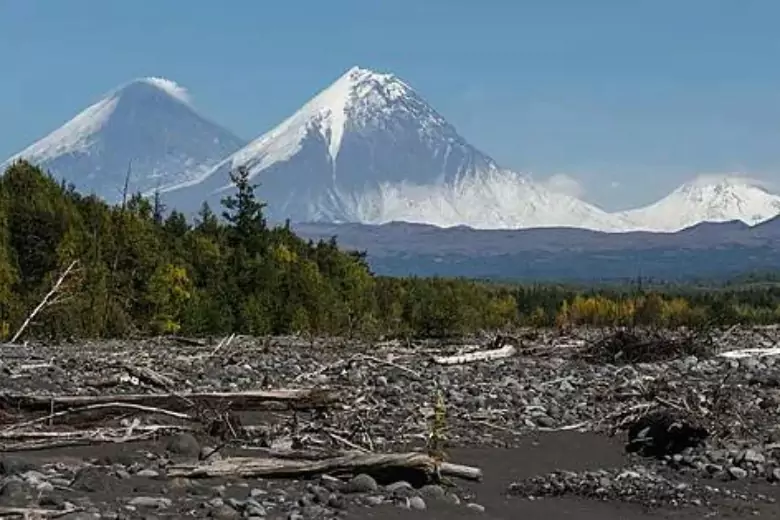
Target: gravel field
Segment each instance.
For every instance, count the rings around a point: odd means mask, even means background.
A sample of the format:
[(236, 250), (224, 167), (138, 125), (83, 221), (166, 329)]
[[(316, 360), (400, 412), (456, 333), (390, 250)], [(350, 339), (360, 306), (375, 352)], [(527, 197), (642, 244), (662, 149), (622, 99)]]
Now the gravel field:
[[(262, 338), (236, 337), (214, 341), (179, 338), (0, 346), (0, 518), (239, 518), (298, 519), (331, 518), (540, 518), (549, 519), (777, 518), (780, 505), (780, 360), (769, 350), (728, 357), (727, 351), (774, 348), (780, 338), (777, 328), (731, 329), (703, 337), (674, 332), (592, 330), (523, 332), (511, 338), (468, 338), (457, 341), (363, 343), (336, 339)], [(443, 438), (444, 465), (425, 454), (431, 433)]]

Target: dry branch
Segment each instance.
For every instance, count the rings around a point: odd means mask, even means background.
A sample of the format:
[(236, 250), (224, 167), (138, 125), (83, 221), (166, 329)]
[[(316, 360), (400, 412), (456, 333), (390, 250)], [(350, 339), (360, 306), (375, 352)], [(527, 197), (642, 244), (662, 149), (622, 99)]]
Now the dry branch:
[(116, 402), (111, 402), (107, 403), (97, 403), (78, 408), (52, 413), (46, 416), (15, 424), (9, 426), (0, 431), (0, 436), (5, 432), (14, 430), (39, 423), (50, 421), (55, 418), (61, 417), (78, 413), (97, 410), (128, 409), (141, 412), (164, 415), (174, 418), (191, 421), (196, 419), (192, 416), (179, 412), (158, 408), (130, 403)]
[(20, 517), (26, 519), (51, 518), (60, 518), (82, 510), (81, 508), (75, 508), (64, 510), (57, 510), (30, 508), (12, 507), (0, 507), (0, 517), (3, 518)]
[(293, 379), (297, 382), (303, 379), (308, 379), (328, 371), (348, 365), (354, 361), (359, 361), (361, 360), (383, 365), (399, 370), (417, 380), (423, 380), (423, 378), (418, 372), (389, 360), (385, 360), (372, 356), (361, 353), (357, 353), (348, 358), (342, 358), (330, 364), (321, 366), (318, 370), (310, 373), (304, 373), (300, 374)]
[(237, 334), (233, 333), (229, 337), (223, 338), (210, 354), (209, 357), (214, 357), (217, 353), (217, 352), (223, 348), (227, 348), (232, 342), (235, 338)]
[(131, 375), (149, 384), (165, 390), (172, 390), (175, 386), (175, 382), (169, 378), (158, 373), (146, 367), (140, 367), (128, 364), (124, 364), (124, 369)]
[[(79, 430), (67, 431), (0, 431), (0, 439), (8, 440), (31, 439), (63, 439), (86, 438), (95, 438), (98, 434), (107, 437), (121, 437), (127, 433), (127, 428), (101, 428), (100, 430), (88, 431)], [(191, 427), (175, 425), (158, 425), (138, 425), (133, 427), (133, 431), (144, 433), (155, 433), (177, 431), (192, 431)]]
[(471, 352), (463, 354), (451, 356), (440, 356), (434, 357), (434, 362), (441, 365), (449, 365), (462, 364), (480, 361), (485, 361), (508, 358), (516, 354), (517, 350), (515, 346), (511, 345), (507, 345), (500, 348), (491, 350)]
[(292, 409), (318, 408), (338, 401), (340, 396), (337, 391), (325, 389), (280, 389), (276, 390), (233, 392), (201, 392), (174, 394), (123, 394), (54, 396), (25, 394), (0, 394), (0, 404), (12, 408), (19, 408), (31, 410), (42, 409), (48, 410), (53, 406), (62, 407), (91, 405), (113, 403), (121, 403), (161, 408), (171, 411), (180, 411), (191, 407), (191, 402), (198, 402), (212, 406), (229, 401), (233, 410), (257, 410), (284, 407)]
[(421, 453), (381, 454), (371, 454), (360, 452), (353, 452), (341, 456), (324, 459), (302, 459), (241, 457), (220, 459), (204, 465), (178, 464), (169, 468), (168, 475), (172, 477), (204, 478), (229, 476), (246, 478), (265, 477), (298, 477), (325, 473), (374, 474), (392, 471), (415, 471), (429, 476), (437, 473), (443, 476), (457, 477), (470, 480), (482, 480), (482, 471), (478, 468), (448, 463), (439, 463), (428, 455)]
[(0, 443), (0, 451), (8, 453), (15, 452), (55, 449), (65, 447), (105, 444), (116, 444), (127, 443), (145, 440), (163, 433), (168, 433), (180, 431), (193, 431), (190, 427), (171, 425), (136, 425), (130, 432), (130, 428), (103, 428), (95, 430), (79, 431), (44, 431), (20, 432), (16, 431), (0, 433), (0, 439), (7, 440), (17, 440), (18, 442)]
[(57, 293), (64, 281), (76, 265), (79, 262), (75, 259), (65, 270), (56, 281), (52, 288), (24, 321), (20, 327), (11, 339), (9, 343), (15, 343), (30, 323), (41, 310), (49, 304), (49, 300)]
[(206, 346), (206, 342), (201, 339), (179, 336), (173, 335), (175, 336), (167, 336), (167, 339), (188, 346), (202, 347)]

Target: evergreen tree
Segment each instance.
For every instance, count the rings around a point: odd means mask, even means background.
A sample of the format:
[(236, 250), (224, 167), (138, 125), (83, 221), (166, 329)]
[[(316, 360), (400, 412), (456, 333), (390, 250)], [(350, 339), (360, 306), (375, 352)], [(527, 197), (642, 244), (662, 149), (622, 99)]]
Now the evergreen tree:
[(241, 245), (251, 252), (255, 252), (252, 246), (258, 246), (258, 239), (262, 237), (267, 229), (267, 225), (263, 212), (266, 205), (256, 199), (255, 190), (258, 185), (250, 183), (248, 167), (241, 166), (229, 176), (236, 190), (235, 194), (222, 198), (222, 203), (225, 209), (223, 213), (224, 218), (231, 224), (236, 243)]

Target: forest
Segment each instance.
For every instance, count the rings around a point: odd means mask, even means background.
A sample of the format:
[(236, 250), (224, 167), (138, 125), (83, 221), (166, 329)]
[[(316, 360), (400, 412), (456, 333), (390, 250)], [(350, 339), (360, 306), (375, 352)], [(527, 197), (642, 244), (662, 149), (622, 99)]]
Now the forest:
[(315, 243), (301, 239), (286, 225), (270, 226), (264, 216), (261, 186), (253, 185), (246, 169), (238, 168), (231, 176), (236, 192), (223, 200), (221, 209), (204, 205), (192, 223), (181, 213), (164, 207), (158, 195), (147, 198), (137, 193), (114, 205), (79, 191), (26, 161), (17, 161), (0, 178), (0, 340), (12, 339), (24, 324), (24, 336), (52, 340), (174, 334), (193, 336), (295, 334), (378, 337), (437, 337), (525, 326), (549, 327), (627, 325), (638, 324), (666, 326), (749, 323), (774, 323), (780, 321), (780, 288), (774, 284), (728, 285), (712, 290), (685, 287), (645, 288), (641, 286), (577, 288), (560, 285), (497, 284), (464, 279), (383, 277), (372, 274), (365, 252), (340, 250), (336, 238)]

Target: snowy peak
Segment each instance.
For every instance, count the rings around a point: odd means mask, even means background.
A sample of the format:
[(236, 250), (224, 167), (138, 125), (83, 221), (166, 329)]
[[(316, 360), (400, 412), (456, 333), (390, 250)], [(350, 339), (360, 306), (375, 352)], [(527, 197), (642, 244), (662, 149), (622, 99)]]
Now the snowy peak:
[(768, 193), (763, 187), (761, 181), (747, 177), (734, 174), (725, 174), (723, 175), (701, 175), (677, 188), (673, 193), (678, 193), (689, 199), (699, 201), (710, 201), (726, 197), (726, 198), (733, 197), (735, 194), (745, 190), (756, 190)]
[(111, 92), (102, 99), (81, 112), (58, 129), (13, 157), (9, 161), (22, 158), (35, 162), (44, 162), (62, 155), (86, 151), (94, 143), (95, 137), (108, 122), (120, 103), (124, 105), (131, 103), (164, 103), (167, 96), (179, 102), (184, 102), (186, 91), (170, 80), (150, 77), (135, 80)]
[(336, 161), (344, 134), (348, 123), (357, 127), (364, 127), (380, 118), (392, 115), (393, 110), (407, 110), (412, 115), (425, 114), (427, 119), (433, 119), (439, 125), (446, 125), (444, 119), (433, 111), (407, 84), (392, 74), (380, 73), (355, 66), (350, 69), (327, 88), (318, 94), (282, 125), (304, 124), (311, 128), (316, 128), (327, 142), (332, 161)]
[(304, 140), (314, 137), (326, 146), (330, 165), (336, 165), (347, 132), (368, 132), (378, 129), (392, 131), (402, 125), (406, 127), (415, 126), (423, 138), (436, 140), (441, 134), (454, 141), (462, 140), (451, 126), (407, 84), (393, 74), (381, 73), (355, 66), (347, 71), (328, 87), (317, 94), (277, 127), (257, 139), (235, 155), (231, 161), (233, 168), (243, 165), (249, 166), (254, 175), (279, 162), (285, 161), (300, 151)]
[(771, 193), (765, 189), (760, 181), (737, 175), (702, 175), (691, 181), (680, 186), (664, 198), (653, 204), (643, 208), (623, 212), (623, 217), (637, 229), (660, 231), (677, 231), (702, 222), (722, 222), (738, 220), (751, 225), (770, 219), (780, 213), (780, 196)]
[(206, 198), (215, 203), (232, 188), (228, 174), (240, 166), (248, 167), (251, 177), (258, 176), (261, 196), (269, 202), (268, 212), (271, 219), (350, 221), (356, 218), (361, 221), (369, 215), (376, 216), (384, 200), (382, 193), (395, 186), (428, 186), (452, 188), (467, 180), (479, 178), (499, 170), (492, 159), (472, 146), (435, 110), (405, 82), (394, 75), (353, 66), (325, 89), (317, 93), (298, 110), (275, 127), (223, 161), (201, 179), (182, 184), (168, 191), (168, 205), (186, 205), (190, 201)]
[(242, 146), (244, 142), (226, 130), (200, 116), (191, 105), (189, 95), (185, 89), (172, 80), (158, 77), (146, 77), (131, 81), (109, 92), (100, 100), (78, 114), (64, 125), (9, 159), (2, 167), (14, 160), (23, 158), (50, 171), (57, 177), (72, 182), (81, 190), (94, 192), (114, 202), (119, 196), (128, 167), (132, 164), (131, 185), (133, 191), (147, 192), (156, 188), (178, 183), (202, 174), (224, 157)]
[(335, 162), (337, 158), (348, 120), (356, 123), (378, 115), (390, 105), (400, 99), (414, 95), (410, 87), (391, 74), (384, 74), (354, 66), (332, 84), (303, 106), (292, 119), (303, 120), (309, 125), (317, 128), (327, 142), (331, 160)]

